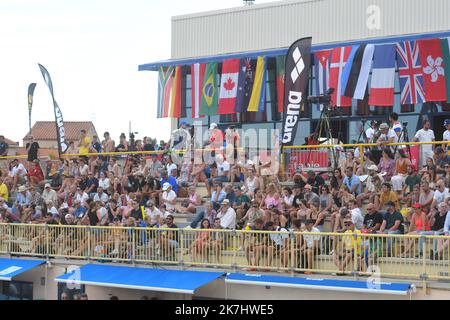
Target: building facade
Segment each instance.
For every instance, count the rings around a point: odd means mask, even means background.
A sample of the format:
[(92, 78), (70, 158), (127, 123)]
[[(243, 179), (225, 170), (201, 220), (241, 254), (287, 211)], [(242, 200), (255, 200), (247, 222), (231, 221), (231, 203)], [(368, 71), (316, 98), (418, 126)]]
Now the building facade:
[[(223, 129), (232, 124), (244, 130), (253, 129), (281, 129), (282, 114), (277, 109), (276, 70), (275, 57), (286, 53), (291, 43), (302, 37), (313, 36), (313, 52), (321, 50), (351, 45), (395, 43), (410, 40), (450, 37), (450, 22), (446, 13), (450, 12), (450, 2), (443, 0), (432, 0), (427, 2), (403, 0), (390, 1), (386, 0), (292, 0), (175, 17), (172, 18), (172, 44), (170, 60), (140, 65), (139, 70), (157, 71), (160, 67), (173, 66), (183, 66), (183, 93), (182, 106), (186, 111), (186, 117), (177, 120), (193, 123), (192, 116), (190, 64), (219, 61), (219, 75), (221, 70), (221, 61), (232, 58), (254, 58), (264, 55), (267, 59), (266, 103), (264, 112), (252, 114), (240, 114), (204, 117), (195, 121), (201, 121), (205, 131), (210, 123), (215, 122)], [(431, 120), (437, 140), (441, 140), (444, 129), (442, 122), (449, 116), (450, 104), (430, 102), (411, 105), (400, 105), (400, 86), (397, 68), (395, 79), (395, 104), (391, 107), (369, 106), (367, 100), (353, 100), (352, 108), (339, 108), (332, 114), (330, 124), (333, 137), (349, 143), (360, 138), (363, 119), (372, 120), (387, 121), (389, 113), (394, 112), (401, 114), (400, 120), (405, 123), (410, 137), (421, 127), (423, 118)], [(300, 121), (295, 144), (300, 145), (305, 143), (305, 138), (317, 130), (321, 112), (317, 105), (307, 105), (305, 113)], [(316, 95), (314, 73), (310, 72), (309, 95)], [(173, 127), (178, 124), (174, 120)]]

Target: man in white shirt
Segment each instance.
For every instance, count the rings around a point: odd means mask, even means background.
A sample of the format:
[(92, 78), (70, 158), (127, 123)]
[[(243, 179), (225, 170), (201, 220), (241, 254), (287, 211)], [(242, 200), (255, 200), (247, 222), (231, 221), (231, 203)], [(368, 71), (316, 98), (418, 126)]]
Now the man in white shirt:
[(438, 206), (447, 199), (450, 195), (449, 189), (445, 187), (445, 184), (443, 180), (440, 180), (436, 182), (436, 189), (434, 192), (433, 199), (431, 207), (431, 213), (433, 214), (438, 211), (437, 210)]
[[(444, 122), (444, 126), (447, 130), (443, 133), (443, 140), (441, 141), (448, 141), (450, 142), (450, 123), (450, 119), (446, 119)], [(450, 144), (449, 142), (449, 144), (443, 144), (442, 146), (444, 150), (447, 150), (449, 155), (450, 155)]]
[(26, 177), (27, 171), (23, 164), (21, 163), (16, 159), (14, 159), (13, 162), (13, 167), (11, 171), (13, 178), (13, 185), (12, 190), (14, 191), (18, 185), (24, 185), (26, 182)]
[[(312, 269), (314, 256), (317, 251), (316, 249), (318, 248), (320, 239), (320, 235), (317, 234), (313, 235), (307, 233), (320, 233), (320, 230), (313, 226), (315, 221), (308, 219), (305, 223), (305, 230), (303, 231), (303, 235), (304, 243), (301, 249), (306, 254), (307, 260), (306, 269)], [(305, 272), (305, 274), (311, 274), (311, 272)]]
[(217, 167), (218, 174), (214, 181), (227, 182), (229, 181), (229, 179), (230, 165), (228, 161), (224, 160), (223, 156), (221, 154), (217, 154), (215, 158), (216, 159)]
[(172, 189), (172, 185), (171, 187), (170, 183), (166, 182), (163, 186), (162, 201), (166, 206), (167, 211), (172, 212), (176, 211), (175, 210), (176, 200), (177, 196), (175, 192)]
[(97, 189), (97, 193), (94, 196), (93, 201), (97, 202), (99, 201), (103, 201), (101, 202), (107, 203), (109, 199), (108, 195), (105, 192), (104, 194), (104, 189), (102, 187), (98, 187)]
[[(430, 121), (428, 120), (424, 120), (423, 123), (423, 128), (418, 131), (417, 132), (413, 139), (413, 142), (431, 142), (435, 141), (435, 136), (433, 130), (430, 129)], [(434, 154), (433, 149), (434, 149), (434, 145), (430, 144), (424, 144), (420, 146), (421, 151), (420, 160), (420, 165), (422, 166), (426, 164), (427, 157), (428, 158), (433, 158)]]
[(224, 229), (235, 229), (236, 223), (236, 213), (234, 209), (230, 206), (230, 202), (228, 199), (224, 199), (221, 204), (221, 207), (219, 212), (216, 218), (220, 218), (221, 227)]
[(48, 183), (46, 184), (45, 184), (43, 193), (42, 194), (43, 201), (47, 202), (48, 201), (52, 201), (53, 203), (57, 203), (58, 201), (58, 199), (57, 192), (50, 187), (52, 186)]
[(160, 210), (155, 206), (153, 201), (152, 200), (148, 200), (146, 204), (147, 208), (145, 210), (145, 214), (147, 223), (151, 226), (157, 225), (160, 221), (160, 219), (162, 216), (162, 214)]
[(361, 212), (360, 208), (358, 208), (356, 200), (353, 200), (353, 199), (349, 201), (349, 208), (351, 216), (351, 219), (357, 230), (361, 230), (362, 227), (364, 222), (364, 218)]
[(367, 141), (365, 142), (372, 143), (373, 141), (373, 137), (375, 133), (378, 129), (377, 126), (378, 124), (376, 120), (371, 120), (370, 124), (370, 128), (367, 129), (366, 132)]
[(89, 198), (89, 195), (85, 192), (79, 187), (77, 187), (76, 197), (75, 199), (79, 201), (80, 201), (80, 203), (84, 205)]

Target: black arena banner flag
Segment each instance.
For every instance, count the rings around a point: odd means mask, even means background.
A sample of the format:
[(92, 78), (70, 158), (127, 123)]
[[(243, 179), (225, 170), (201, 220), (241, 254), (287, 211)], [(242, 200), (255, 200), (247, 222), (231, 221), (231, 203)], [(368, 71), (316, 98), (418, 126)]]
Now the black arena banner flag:
[(292, 146), (295, 139), (302, 106), (307, 97), (307, 87), (311, 62), (311, 46), (312, 38), (308, 37), (295, 41), (290, 47), (286, 56), (285, 69), (285, 80), (284, 103), (283, 133), (282, 140), (283, 146)]
[(31, 118), (33, 101), (33, 97), (36, 85), (36, 83), (30, 83), (29, 87), (28, 88), (28, 104), (29, 122), (29, 129), (31, 133)]
[(59, 154), (62, 154), (66, 152), (68, 148), (68, 144), (65, 138), (65, 132), (63, 118), (61, 111), (54, 97), (53, 87), (52, 83), (51, 78), (46, 68), (40, 64), (38, 64), (44, 79), (48, 87), (52, 97), (54, 108), (56, 126), (57, 130), (57, 134)]

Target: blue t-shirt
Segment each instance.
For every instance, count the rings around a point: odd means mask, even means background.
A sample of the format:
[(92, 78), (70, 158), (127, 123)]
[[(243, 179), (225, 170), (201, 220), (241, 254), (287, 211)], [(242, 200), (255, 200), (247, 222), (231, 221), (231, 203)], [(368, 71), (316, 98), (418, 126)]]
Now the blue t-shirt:
[(168, 179), (164, 180), (165, 179), (161, 179), (161, 186), (162, 186), (167, 182), (171, 185), (174, 192), (177, 193), (178, 193), (178, 188), (177, 181), (173, 176), (169, 176)]
[(79, 218), (85, 214), (87, 210), (85, 207), (81, 206), (80, 208), (76, 209), (74, 213), (75, 217)]
[(350, 190), (350, 192), (352, 192), (352, 188), (356, 185), (358, 185), (358, 187), (356, 189), (356, 193), (359, 194), (361, 193), (361, 182), (358, 176), (354, 175), (351, 175), (353, 176), (349, 179), (346, 175), (343, 181), (343, 184), (347, 186)]

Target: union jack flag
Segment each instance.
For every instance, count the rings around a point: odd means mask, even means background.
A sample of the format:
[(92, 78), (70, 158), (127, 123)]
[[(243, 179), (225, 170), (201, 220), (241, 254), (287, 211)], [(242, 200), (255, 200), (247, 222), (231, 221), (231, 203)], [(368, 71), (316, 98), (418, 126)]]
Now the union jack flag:
[(397, 60), (399, 73), (401, 96), (401, 105), (409, 104), (413, 104), (426, 102), (423, 83), (423, 73), (419, 53), (419, 46), (417, 41), (407, 41), (397, 44)]

